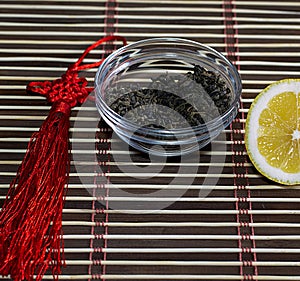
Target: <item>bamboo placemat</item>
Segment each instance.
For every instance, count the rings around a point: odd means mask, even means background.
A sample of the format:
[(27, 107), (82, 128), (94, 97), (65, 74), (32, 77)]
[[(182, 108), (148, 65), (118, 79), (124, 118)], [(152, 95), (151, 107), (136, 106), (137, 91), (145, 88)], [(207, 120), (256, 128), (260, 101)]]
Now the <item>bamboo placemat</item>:
[[(51, 0), (47, 1), (29, 0), (18, 1), (2, 0), (0, 6), (0, 194), (2, 204), (9, 185), (24, 154), (30, 135), (37, 130), (48, 113), (50, 107), (42, 97), (27, 95), (25, 91), (26, 84), (31, 81), (42, 81), (59, 77), (71, 63), (75, 61), (86, 47), (105, 35), (112, 34), (125, 36), (129, 43), (145, 38), (165, 36), (187, 38), (209, 45), (226, 55), (238, 68), (243, 80), (243, 91), (239, 115), (217, 140), (197, 153), (185, 157), (172, 159), (150, 158), (129, 148), (115, 136), (109, 127), (100, 120), (94, 104), (90, 101), (73, 111), (70, 134), (72, 149), (72, 167), (67, 200), (64, 210), (63, 222), (67, 265), (59, 280), (222, 280), (300, 280), (300, 197), (299, 186), (289, 188), (277, 185), (263, 178), (253, 167), (246, 154), (243, 140), (245, 119), (253, 98), (270, 82), (289, 77), (300, 77), (300, 3), (296, 1), (237, 1), (117, 0)], [(117, 46), (108, 45), (93, 52), (88, 61), (105, 56)], [(92, 84), (96, 69), (84, 73)], [(53, 278), (49, 272), (43, 280)]]

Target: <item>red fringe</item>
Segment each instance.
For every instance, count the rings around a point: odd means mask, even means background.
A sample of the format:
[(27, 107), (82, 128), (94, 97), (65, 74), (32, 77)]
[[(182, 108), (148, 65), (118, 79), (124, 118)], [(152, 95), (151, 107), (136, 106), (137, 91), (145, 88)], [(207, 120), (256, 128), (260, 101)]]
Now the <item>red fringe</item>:
[(71, 65), (62, 77), (53, 81), (32, 82), (27, 86), (27, 90), (42, 94), (47, 97), (48, 101), (53, 103), (50, 113), (38, 132), (34, 133), (29, 143), (25, 157), (18, 170), (17, 175), (10, 186), (6, 200), (0, 212), (0, 275), (9, 276), (15, 281), (30, 281), (35, 280), (40, 281), (47, 269), (51, 267), (53, 276), (56, 281), (61, 271), (61, 266), (65, 265), (63, 252), (62, 213), (65, 197), (70, 165), (69, 160), (68, 137), (70, 112), (72, 107), (86, 99), (92, 88), (88, 88), (86, 79), (78, 77), (78, 71), (99, 66), (103, 60), (90, 64), (81, 64), (89, 52), (107, 41), (120, 40), (126, 45), (125, 38), (118, 36), (108, 36), (99, 40), (87, 48), (75, 64)]
[(68, 142), (69, 119), (71, 106), (64, 102), (54, 103), (47, 118), (38, 132), (33, 134), (28, 146), (24, 160), (20, 166), (16, 177), (10, 186), (8, 194), (0, 215), (0, 273), (4, 276), (10, 274), (11, 278), (16, 281), (26, 280), (31, 281), (36, 273), (36, 281), (40, 280), (50, 264), (55, 280), (60, 273), (62, 264), (64, 266), (62, 230), (62, 213), (69, 171)]

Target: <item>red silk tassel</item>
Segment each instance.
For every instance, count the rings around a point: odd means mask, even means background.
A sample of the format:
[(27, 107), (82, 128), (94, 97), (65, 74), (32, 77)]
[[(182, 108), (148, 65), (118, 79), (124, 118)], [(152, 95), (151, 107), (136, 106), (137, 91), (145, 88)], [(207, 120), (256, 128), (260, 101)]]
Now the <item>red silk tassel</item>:
[(70, 124), (69, 120), (71, 108), (85, 100), (92, 89), (87, 87), (87, 79), (78, 77), (78, 71), (99, 66), (103, 60), (90, 64), (80, 65), (87, 54), (93, 49), (105, 42), (115, 40), (121, 40), (125, 46), (127, 41), (122, 37), (116, 36), (108, 36), (96, 42), (87, 49), (75, 64), (71, 65), (62, 77), (52, 82), (48, 81), (42, 82), (31, 82), (26, 89), (46, 96), (49, 102), (53, 104), (48, 116), (42, 125), (39, 131), (33, 134), (29, 143), (26, 154), (17, 172), (16, 178), (11, 183), (7, 197), (0, 213), (0, 275), (5, 276), (9, 275), (14, 281), (31, 280), (41, 280), (49, 266), (52, 270), (54, 279), (58, 278), (64, 263), (62, 231), (62, 213), (66, 191), (70, 163), (69, 159), (68, 138)]
[[(0, 256), (1, 274), (6, 275), (10, 274), (12, 279), (16, 280), (31, 279), (36, 270), (38, 275), (37, 280), (40, 280), (47, 267), (45, 261), (53, 263), (53, 274), (58, 274), (61, 262), (60, 249), (62, 245), (61, 236), (62, 213), (64, 193), (64, 187), (66, 183), (66, 176), (69, 168), (68, 153), (68, 137), (70, 106), (67, 104), (54, 104), (47, 118), (43, 124), (39, 132), (33, 134), (28, 147), (27, 152), (8, 193), (9, 199), (5, 202), (1, 213)], [(57, 111), (59, 105), (65, 105), (64, 111)]]

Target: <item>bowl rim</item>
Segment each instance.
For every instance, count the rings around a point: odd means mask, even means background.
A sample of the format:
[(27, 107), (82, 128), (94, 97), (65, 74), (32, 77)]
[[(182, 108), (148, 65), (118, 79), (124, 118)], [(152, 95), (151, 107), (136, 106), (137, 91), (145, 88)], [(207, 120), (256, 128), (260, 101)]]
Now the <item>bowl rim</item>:
[[(96, 97), (96, 104), (100, 113), (103, 114), (103, 105), (105, 110), (114, 115), (118, 122), (122, 122), (129, 126), (131, 130), (138, 130), (145, 133), (162, 134), (185, 134), (192, 131), (195, 132), (204, 130), (207, 131), (211, 131), (220, 126), (220, 122), (223, 123), (223, 120), (227, 118), (238, 106), (242, 92), (242, 82), (241, 77), (235, 65), (220, 52), (205, 44), (188, 39), (176, 37), (156, 37), (139, 40), (121, 47), (107, 56), (97, 70), (94, 80), (94, 89)], [(190, 44), (196, 47), (203, 48), (214, 54), (225, 62), (230, 68), (232, 72), (236, 86), (233, 100), (230, 107), (223, 113), (218, 115), (217, 117), (205, 123), (194, 126), (171, 129), (160, 129), (148, 127), (143, 128), (120, 115), (110, 108), (103, 99), (100, 93), (97, 95), (97, 90), (100, 85), (102, 80), (100, 76), (105, 68), (109, 63), (112, 60), (120, 54), (127, 50), (135, 48), (145, 44), (158, 43), (164, 43), (169, 42), (179, 44)], [(100, 99), (100, 105), (98, 104)], [(111, 114), (109, 114), (110, 118)]]

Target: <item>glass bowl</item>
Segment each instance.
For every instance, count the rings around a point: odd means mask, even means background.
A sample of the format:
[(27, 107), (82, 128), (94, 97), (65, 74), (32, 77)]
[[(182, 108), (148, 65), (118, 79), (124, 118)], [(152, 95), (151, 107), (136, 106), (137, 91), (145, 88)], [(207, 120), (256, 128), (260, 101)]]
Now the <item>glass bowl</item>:
[(119, 49), (106, 58), (98, 70), (95, 77), (95, 84), (96, 106), (102, 117), (120, 138), (136, 149), (148, 153), (156, 155), (173, 156), (185, 154), (200, 149), (209, 143), (220, 134), (222, 130), (230, 124), (237, 114), (242, 87), (240, 77), (235, 67), (222, 54), (207, 46), (193, 41), (177, 38), (156, 38), (139, 41)]

